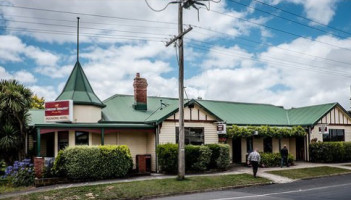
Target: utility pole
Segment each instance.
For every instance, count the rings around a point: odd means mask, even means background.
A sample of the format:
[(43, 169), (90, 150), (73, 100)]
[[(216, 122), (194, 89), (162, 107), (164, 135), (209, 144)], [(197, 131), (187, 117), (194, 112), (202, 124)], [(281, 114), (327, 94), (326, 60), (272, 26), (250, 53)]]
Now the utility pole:
[(184, 57), (183, 40), (183, 36), (187, 33), (192, 30), (192, 27), (190, 27), (186, 30), (183, 33), (183, 1), (182, 1), (178, 3), (178, 36), (177, 36), (167, 43), (166, 42), (166, 47), (178, 40), (178, 44), (179, 58), (178, 62), (179, 64), (179, 76), (178, 80), (179, 100), (179, 128), (178, 151), (178, 180), (183, 180), (185, 177), (185, 150), (184, 145), (185, 147), (184, 141), (185, 143), (184, 121)]

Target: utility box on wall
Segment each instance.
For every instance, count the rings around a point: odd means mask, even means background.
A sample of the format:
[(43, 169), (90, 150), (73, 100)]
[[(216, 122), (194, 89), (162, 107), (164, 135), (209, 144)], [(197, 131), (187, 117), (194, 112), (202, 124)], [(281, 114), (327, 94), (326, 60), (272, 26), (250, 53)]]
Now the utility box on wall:
[(136, 155), (136, 166), (137, 172), (143, 174), (147, 173), (151, 173), (151, 155), (149, 154), (144, 154), (142, 155)]

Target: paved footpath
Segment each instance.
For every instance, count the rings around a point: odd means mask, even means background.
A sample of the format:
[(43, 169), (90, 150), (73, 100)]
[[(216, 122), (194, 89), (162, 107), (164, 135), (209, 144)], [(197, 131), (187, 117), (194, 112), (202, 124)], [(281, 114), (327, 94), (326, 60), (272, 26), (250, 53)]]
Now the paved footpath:
[[(67, 184), (62, 184), (49, 186), (45, 186), (31, 189), (30, 190), (11, 193), (0, 195), (0, 199), (5, 198), (15, 197), (21, 195), (31, 194), (32, 193), (43, 192), (60, 189), (71, 188), (76, 187), (97, 185), (118, 183), (149, 180), (159, 179), (174, 178), (177, 176), (171, 175), (166, 175), (154, 173), (149, 176), (142, 176), (129, 178), (119, 179), (104, 180), (91, 182), (87, 182)], [(258, 176), (266, 178), (270, 180), (274, 183), (289, 183), (295, 181), (295, 180), (280, 176), (267, 173), (267, 171), (272, 171), (277, 170), (307, 168), (324, 166), (337, 167), (351, 170), (351, 167), (343, 166), (350, 163), (340, 163), (332, 164), (301, 162), (296, 162), (295, 165), (288, 168), (284, 167), (284, 168), (277, 167), (271, 168), (259, 168)], [(241, 174), (245, 173), (248, 174), (252, 174), (252, 168), (243, 166), (234, 166), (231, 170), (224, 172), (215, 173), (199, 174), (187, 174), (186, 177), (207, 176), (215, 176), (235, 174)]]

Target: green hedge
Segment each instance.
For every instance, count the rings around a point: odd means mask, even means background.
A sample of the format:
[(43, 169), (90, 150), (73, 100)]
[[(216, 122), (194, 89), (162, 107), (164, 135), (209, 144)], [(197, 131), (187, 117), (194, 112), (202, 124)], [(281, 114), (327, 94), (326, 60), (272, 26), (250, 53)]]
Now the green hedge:
[(211, 160), (209, 166), (210, 169), (220, 169), (224, 170), (228, 168), (230, 164), (230, 146), (227, 144), (208, 144), (207, 147), (209, 147), (212, 152)]
[(312, 162), (323, 162), (327, 163), (338, 162), (350, 162), (351, 160), (351, 142), (316, 142), (318, 143), (314, 143), (310, 144), (310, 158)]
[(205, 171), (208, 167), (211, 160), (211, 157), (212, 153), (209, 147), (202, 145), (201, 146), (197, 145), (186, 145), (185, 148), (185, 156), (186, 170), (189, 171)]
[[(281, 157), (280, 153), (260, 153), (261, 157), (261, 165), (263, 165), (265, 167), (274, 167), (281, 166)], [(292, 154), (289, 154), (288, 157), (288, 161), (289, 165), (292, 165), (294, 160), (294, 158)]]
[(128, 147), (124, 145), (117, 146), (115, 145), (108, 145), (104, 146), (79, 146), (69, 147), (59, 152), (58, 156), (56, 157), (53, 169), (58, 176), (64, 176), (71, 179), (102, 179), (107, 178), (122, 177), (126, 175), (133, 166), (132, 158)]
[[(229, 154), (229, 145), (215, 144), (209, 145), (200, 145), (202, 146), (194, 145), (186, 145), (185, 147), (186, 171), (204, 171), (208, 169), (226, 169), (229, 165), (230, 161)], [(158, 162), (161, 170), (167, 173), (176, 173), (178, 169), (178, 144), (163, 144), (157, 146), (157, 152)]]

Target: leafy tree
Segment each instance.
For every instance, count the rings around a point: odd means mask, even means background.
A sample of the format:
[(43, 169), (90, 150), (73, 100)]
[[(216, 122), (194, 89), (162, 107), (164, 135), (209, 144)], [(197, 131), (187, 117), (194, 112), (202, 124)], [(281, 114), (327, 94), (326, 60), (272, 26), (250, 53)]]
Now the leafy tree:
[(39, 98), (36, 94), (32, 96), (31, 108), (34, 109), (44, 109), (44, 107), (45, 99), (43, 97)]
[[(1, 145), (0, 148), (4, 148), (8, 151), (15, 145), (18, 149), (19, 154), (17, 155), (21, 160), (25, 155), (25, 146), (27, 135), (27, 125), (28, 111), (31, 107), (32, 98), (32, 92), (27, 88), (23, 85), (19, 83), (15, 80), (0, 80), (0, 127), (4, 127), (1, 130), (0, 139), (7, 138), (6, 141), (11, 141), (8, 139), (14, 139), (13, 134), (16, 133), (19, 138), (19, 142), (6, 142), (6, 145)], [(12, 155), (6, 155), (16, 157), (15, 152), (12, 151)], [(6, 126), (6, 130), (4, 129)]]
[(17, 152), (21, 142), (20, 137), (19, 133), (18, 135), (18, 130), (16, 130), (13, 126), (9, 124), (5, 124), (2, 128), (1, 126), (0, 135), (0, 153), (3, 158), (7, 164), (13, 163), (15, 160), (14, 156), (8, 156), (16, 152)]

